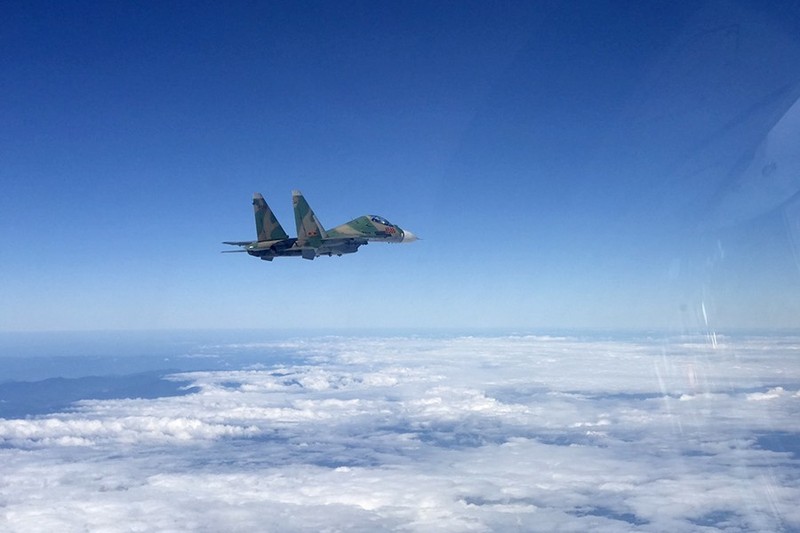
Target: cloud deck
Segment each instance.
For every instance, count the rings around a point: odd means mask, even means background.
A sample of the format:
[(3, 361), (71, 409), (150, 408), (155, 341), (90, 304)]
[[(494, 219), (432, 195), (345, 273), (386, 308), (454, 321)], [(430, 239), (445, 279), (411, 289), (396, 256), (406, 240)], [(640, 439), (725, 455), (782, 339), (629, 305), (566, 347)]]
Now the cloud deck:
[(293, 351), (304, 364), (177, 374), (170, 378), (199, 389), (188, 395), (145, 399), (83, 400), (67, 411), (19, 419), (0, 419), (0, 528), (12, 531), (90, 530), (233, 531), (403, 530), (418, 531), (561, 530), (625, 531), (799, 530), (800, 458), (791, 444), (800, 436), (800, 375), (796, 337), (699, 338), (604, 340), (525, 336), (502, 337), (398, 338), (331, 337), (215, 347), (230, 357), (274, 350)]

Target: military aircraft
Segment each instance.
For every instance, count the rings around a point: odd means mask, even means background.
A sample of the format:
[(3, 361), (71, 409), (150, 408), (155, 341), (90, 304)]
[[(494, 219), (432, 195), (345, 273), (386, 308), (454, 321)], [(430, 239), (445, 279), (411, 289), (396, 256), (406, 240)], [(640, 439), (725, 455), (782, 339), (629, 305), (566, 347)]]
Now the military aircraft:
[(257, 235), (257, 241), (225, 241), (224, 244), (242, 247), (242, 250), (230, 250), (226, 252), (246, 252), (263, 260), (272, 261), (274, 257), (297, 256), (311, 260), (322, 255), (330, 256), (356, 252), (360, 246), (372, 241), (387, 242), (413, 242), (418, 238), (412, 233), (399, 227), (376, 215), (365, 215), (329, 230), (324, 229), (301, 192), (294, 190), (292, 194), (297, 233), (297, 237), (289, 237), (260, 193), (254, 193), (253, 202)]

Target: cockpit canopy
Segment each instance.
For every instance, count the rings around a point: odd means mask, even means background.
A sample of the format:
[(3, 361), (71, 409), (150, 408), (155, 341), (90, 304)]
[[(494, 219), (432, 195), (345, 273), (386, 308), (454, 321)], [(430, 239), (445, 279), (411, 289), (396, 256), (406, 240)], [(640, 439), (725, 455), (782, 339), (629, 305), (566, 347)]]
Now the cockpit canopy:
[(387, 226), (392, 226), (392, 225), (389, 221), (382, 217), (374, 215), (370, 215), (370, 220), (376, 223), (378, 223)]

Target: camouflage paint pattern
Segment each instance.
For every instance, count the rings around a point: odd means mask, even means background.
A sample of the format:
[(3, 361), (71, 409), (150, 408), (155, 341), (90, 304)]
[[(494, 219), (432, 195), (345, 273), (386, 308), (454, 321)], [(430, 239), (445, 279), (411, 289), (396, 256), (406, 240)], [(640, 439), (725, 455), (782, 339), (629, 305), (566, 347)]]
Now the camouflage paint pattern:
[(300, 191), (292, 191), (294, 212), (297, 231), (297, 244), (301, 247), (306, 247), (317, 248), (321, 246), (326, 234), (311, 208)]
[(398, 242), (402, 241), (404, 233), (401, 228), (390, 223), (381, 217), (374, 215), (366, 215), (357, 218), (328, 231), (328, 238), (357, 238), (387, 242)]
[(288, 239), (289, 237), (276, 218), (261, 194), (259, 193), (254, 193), (253, 202), (258, 241), (268, 241)]
[(298, 236), (294, 239), (287, 235), (260, 193), (254, 193), (253, 202), (258, 241), (227, 241), (223, 243), (242, 247), (241, 251), (271, 262), (274, 257), (300, 256), (306, 259), (313, 259), (321, 255), (341, 255), (356, 252), (359, 247), (371, 241), (390, 242), (412, 242), (417, 239), (411, 232), (406, 231), (377, 215), (367, 215), (356, 218), (329, 231), (325, 230), (300, 191), (293, 191), (293, 206)]

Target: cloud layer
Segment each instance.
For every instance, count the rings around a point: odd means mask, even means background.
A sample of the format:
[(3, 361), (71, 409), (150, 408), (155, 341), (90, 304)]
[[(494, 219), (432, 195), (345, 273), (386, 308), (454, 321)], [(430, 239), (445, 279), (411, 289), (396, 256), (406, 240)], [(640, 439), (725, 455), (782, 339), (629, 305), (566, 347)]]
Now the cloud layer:
[(165, 398), (81, 401), (68, 411), (24, 419), (0, 419), (0, 529), (15, 531), (89, 530), (120, 531), (374, 531), (378, 530), (445, 531), (533, 530), (616, 531), (800, 530), (800, 460), (796, 443), (800, 432), (800, 343), (797, 338), (700, 338), (617, 340), (513, 336), (440, 338), (315, 338), (247, 345), (247, 350), (291, 351), (308, 363), (231, 371), (191, 372), (172, 376), (200, 392)]

